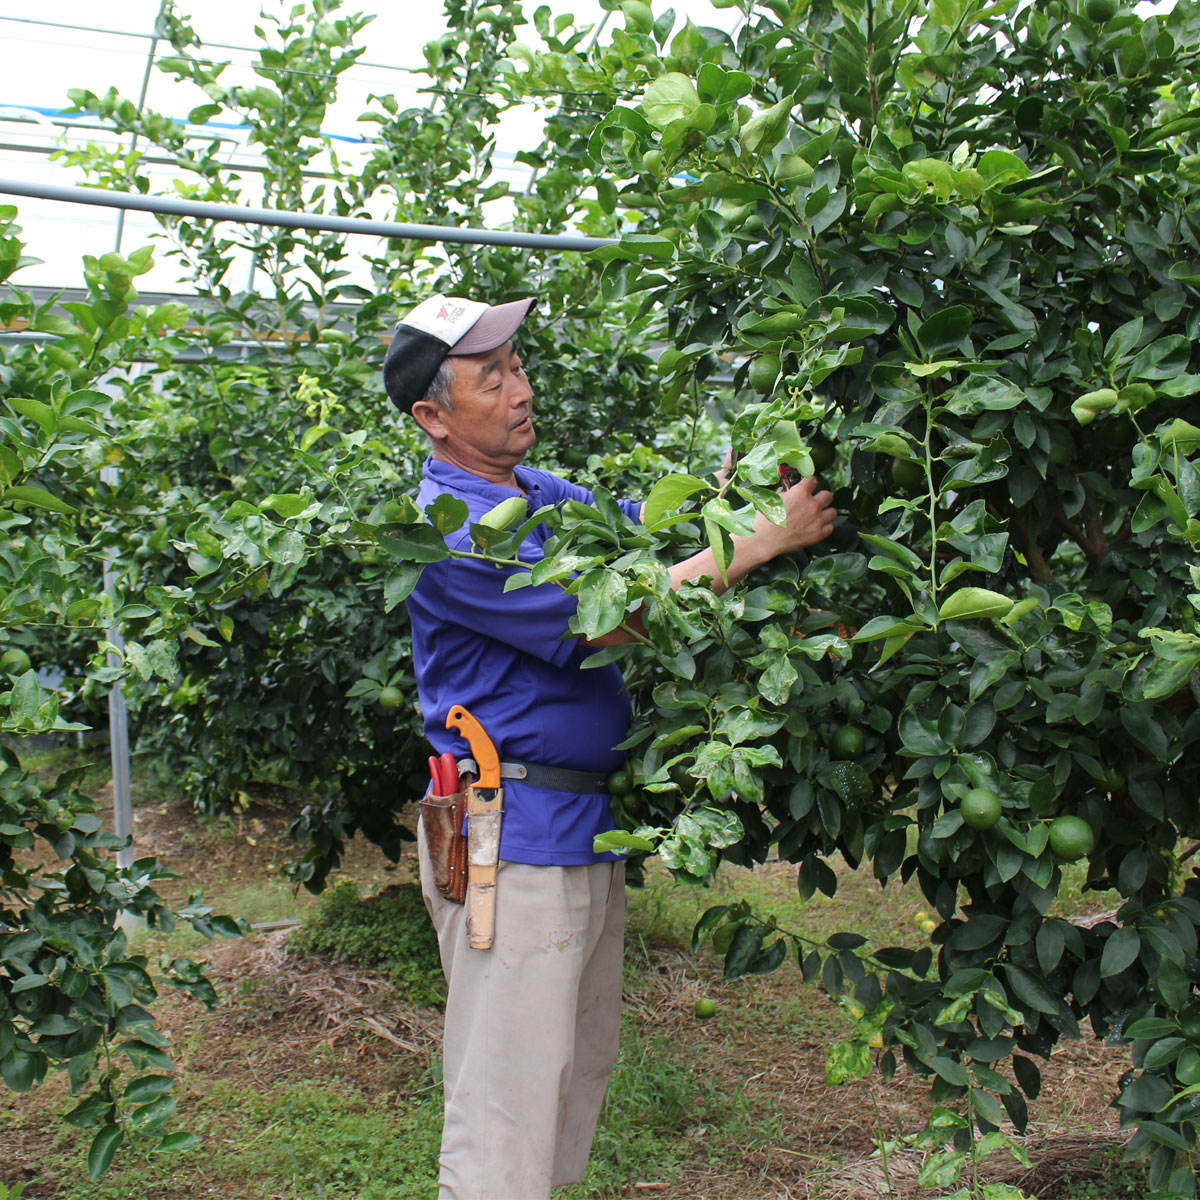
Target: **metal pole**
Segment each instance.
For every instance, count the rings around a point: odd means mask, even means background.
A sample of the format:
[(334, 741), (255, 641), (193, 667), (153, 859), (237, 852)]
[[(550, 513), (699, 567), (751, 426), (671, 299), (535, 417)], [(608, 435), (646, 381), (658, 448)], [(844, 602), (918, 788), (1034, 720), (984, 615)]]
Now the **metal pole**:
[(261, 209), (85, 187), (0, 179), (0, 193), (39, 199), (113, 207), (195, 218), (412, 240), (492, 245), (507, 247), (585, 251), (617, 244), (617, 239), (562, 234), (556, 235), (402, 223), (267, 209)]
[[(110, 752), (113, 786), (114, 832), (122, 841), (131, 840), (133, 831), (130, 760), (128, 732), (128, 714), (122, 685), (119, 679), (109, 691)], [(107, 640), (115, 648), (107, 653), (107, 666), (119, 669), (123, 666), (124, 638), (119, 628), (113, 626), (106, 631)], [(117, 864), (119, 868), (129, 867), (135, 859), (135, 852), (131, 843), (117, 851)], [(106, 592), (115, 584), (115, 572), (110, 558), (106, 555), (103, 561), (103, 582)], [(106, 466), (101, 469), (101, 480), (113, 486), (119, 481), (116, 467)]]
[[(169, 0), (162, 0), (155, 24), (155, 33), (151, 38), (137, 106), (138, 114), (144, 111), (153, 65), (158, 39), (157, 29)], [(119, 253), (121, 249), (125, 223), (125, 210), (120, 210), (118, 217), (114, 250)], [(130, 154), (135, 153), (138, 143), (138, 135), (136, 131), (131, 135)]]

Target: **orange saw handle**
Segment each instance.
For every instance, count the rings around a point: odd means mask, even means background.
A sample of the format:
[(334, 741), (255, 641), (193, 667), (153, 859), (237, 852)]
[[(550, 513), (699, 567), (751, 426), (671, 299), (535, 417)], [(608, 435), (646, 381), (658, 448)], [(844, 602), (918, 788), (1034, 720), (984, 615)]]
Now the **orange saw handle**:
[(477, 788), (484, 789), (488, 788), (497, 789), (501, 788), (500, 760), (496, 748), (478, 721), (463, 705), (451, 705), (446, 720), (446, 727), (456, 729), (469, 745), (478, 770)]

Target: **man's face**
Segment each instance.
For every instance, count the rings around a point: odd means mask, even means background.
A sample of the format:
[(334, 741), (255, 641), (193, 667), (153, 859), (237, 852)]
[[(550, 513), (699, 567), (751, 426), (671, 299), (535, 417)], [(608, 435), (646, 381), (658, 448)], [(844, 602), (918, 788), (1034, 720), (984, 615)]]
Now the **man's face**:
[(455, 377), (450, 389), (453, 410), (440, 409), (429, 431), (449, 458), (471, 469), (483, 467), (508, 471), (520, 462), (536, 440), (532, 419), (532, 392), (519, 356), (510, 340), (498, 349), (475, 355), (454, 356), (450, 359)]

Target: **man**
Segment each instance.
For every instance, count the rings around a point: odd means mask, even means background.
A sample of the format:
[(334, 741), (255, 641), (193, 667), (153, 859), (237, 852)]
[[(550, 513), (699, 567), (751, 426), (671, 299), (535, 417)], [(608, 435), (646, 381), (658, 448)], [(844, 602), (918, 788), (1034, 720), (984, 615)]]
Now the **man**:
[[(581, 1180), (618, 1043), (624, 911), (624, 866), (617, 856), (593, 852), (593, 837), (613, 827), (602, 779), (619, 765), (631, 710), (618, 667), (581, 668), (594, 647), (629, 640), (621, 630), (589, 643), (565, 635), (576, 601), (554, 584), (503, 591), (509, 571), (470, 557), (427, 565), (409, 599), (417, 682), (427, 735), (436, 750), (466, 757), (468, 745), (444, 727), (449, 707), (461, 703), (479, 720), (506, 763), (520, 763), (521, 778), (506, 778), (493, 946), (488, 951), (468, 948), (463, 907), (444, 899), (431, 884), (428, 851), (419, 836), (423, 891), (437, 931), (449, 988), (444, 1049), (445, 1120), (442, 1141), (439, 1200), (546, 1200), (552, 1187)], [(534, 300), (494, 305), (438, 295), (417, 306), (398, 326), (383, 366), (390, 398), (416, 421), (433, 442), (419, 498), (422, 507), (444, 492), (466, 501), (473, 521), (504, 499), (524, 495), (532, 509), (573, 498), (591, 504), (591, 492), (521, 463), (535, 441), (533, 394), (513, 338)], [(783, 493), (788, 522), (780, 528), (760, 516), (752, 536), (735, 538), (730, 584), (771, 558), (819, 542), (833, 529), (832, 497), (810, 478)], [(707, 575), (716, 591), (725, 587), (710, 550), (670, 568), (673, 586)], [(519, 558), (527, 564), (541, 559), (549, 532), (543, 524), (522, 543)], [(446, 539), (452, 550), (474, 551), (466, 526)], [(622, 511), (636, 521), (641, 504), (623, 500)]]

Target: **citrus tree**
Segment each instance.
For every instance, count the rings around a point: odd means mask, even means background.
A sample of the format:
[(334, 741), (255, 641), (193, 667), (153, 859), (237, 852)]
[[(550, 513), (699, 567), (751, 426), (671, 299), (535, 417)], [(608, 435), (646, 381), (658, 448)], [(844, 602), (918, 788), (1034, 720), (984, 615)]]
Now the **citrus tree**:
[[(817, 946), (740, 908), (711, 910), (696, 937), (726, 929), (728, 975), (776, 968), (791, 954), (835, 996), (849, 988), (870, 1030), (834, 1049), (831, 1079), (867, 1071), (874, 1038), (885, 1075), (904, 1063), (986, 1131), (1025, 1123), (1044, 1060), (1061, 1037), (1090, 1033), (1130, 1044), (1134, 1064), (1115, 1097), (1157, 1194), (1192, 1195), (1200, 1058), (1197, 950), (1200, 892), (1179, 841), (1199, 833), (1195, 551), (1200, 493), (1196, 344), (1197, 181), (1195, 87), (1200, 21), (1191, 3), (1149, 18), (1108, 4), (770, 0), (747, 6), (735, 37), (627, 2), (611, 41), (586, 52), (565, 41), (514, 58), (513, 73), (532, 91), (555, 84), (609, 106), (574, 162), (633, 224), (619, 246), (593, 254), (605, 300), (634, 297), (663, 340), (655, 413), (671, 418), (726, 361), (742, 386), (726, 410), (738, 463), (729, 481), (677, 472), (650, 490), (643, 524), (612, 545), (613, 510), (562, 513), (545, 561), (511, 585), (556, 580), (579, 596), (578, 631), (602, 635), (641, 605), (649, 636), (631, 654), (639, 719), (629, 742), (639, 786), (621, 801), (624, 846), (657, 851), (682, 878), (705, 879), (719, 858), (751, 864), (773, 855), (798, 863), (801, 894), (837, 887), (831, 858), (919, 884), (940, 918), (927, 950), (869, 946), (851, 930)], [(702, 586), (669, 592), (661, 563), (706, 542), (722, 563), (757, 511), (777, 514), (779, 466), (822, 470), (846, 516), (837, 537), (806, 560), (777, 563), (719, 598)], [(1066, 870), (1116, 899), (1100, 920), (1078, 924), (1055, 904)]]
[[(0, 1080), (13, 1092), (26, 1093), (52, 1070), (66, 1070), (74, 1097), (66, 1121), (93, 1131), (86, 1160), (93, 1179), (102, 1174), (128, 1133), (140, 1135), (161, 1151), (181, 1150), (197, 1143), (193, 1134), (167, 1129), (175, 1110), (170, 1045), (147, 1008), (165, 981), (211, 1004), (217, 997), (201, 965), (169, 955), (156, 964), (130, 948), (122, 923), (131, 916), (167, 932), (183, 919), (204, 935), (240, 933), (237, 921), (217, 915), (197, 897), (180, 906), (167, 905), (156, 889), (174, 874), (148, 856), (119, 869), (114, 854), (124, 843), (107, 828), (100, 802), (80, 791), (82, 769), (69, 770), (50, 783), (22, 765), (11, 746), (32, 735), (82, 729), (62, 716), (58, 689), (44, 684), (38, 669), (58, 665), (45, 654), (56, 633), (91, 642), (91, 676), (102, 686), (123, 675), (148, 680), (173, 676), (175, 639), (189, 619), (185, 597), (159, 589), (131, 592), (120, 582), (101, 582), (112, 524), (137, 502), (139, 489), (105, 471), (137, 454), (138, 427), (114, 428), (113, 412), (119, 405), (153, 419), (147, 377), (103, 378), (127, 370), (134, 357), (169, 358), (187, 309), (180, 305), (139, 306), (134, 280), (151, 266), (150, 250), (85, 258), (86, 297), (59, 309), (36, 302), (11, 278), (28, 260), (12, 206), (0, 206), (0, 325), (24, 328), (53, 340), (37, 354), (4, 351), (0, 358), (0, 519), (5, 538), (0, 563), (0, 728), (6, 742), (0, 749)], [(129, 635), (123, 656), (106, 639), (113, 627)], [(108, 666), (109, 653), (123, 660)]]

